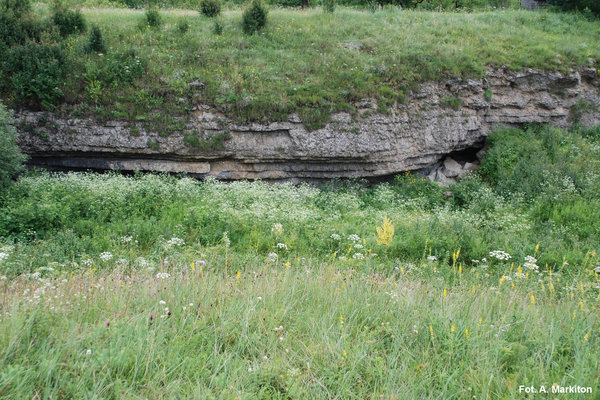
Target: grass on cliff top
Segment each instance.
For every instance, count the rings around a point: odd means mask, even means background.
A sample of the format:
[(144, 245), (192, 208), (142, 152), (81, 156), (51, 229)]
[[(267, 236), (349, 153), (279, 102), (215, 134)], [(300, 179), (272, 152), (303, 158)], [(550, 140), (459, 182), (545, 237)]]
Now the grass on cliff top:
[[(120, 9), (83, 9), (88, 21), (101, 27), (109, 48), (105, 55), (86, 55), (81, 51), (87, 38), (82, 36), (71, 39), (68, 46), (81, 65), (80, 71), (74, 73), (76, 100), (87, 102), (114, 117), (127, 116), (134, 120), (142, 104), (147, 111), (163, 107), (173, 107), (178, 98), (189, 99), (189, 82), (199, 80), (206, 85), (196, 99), (219, 106), (231, 116), (241, 120), (278, 119), (297, 111), (307, 123), (322, 121), (335, 111), (353, 110), (353, 103), (364, 98), (378, 98), (381, 112), (396, 101), (403, 101), (410, 86), (417, 82), (448, 77), (480, 76), (489, 64), (517, 70), (526, 67), (554, 70), (565, 70), (576, 65), (588, 64), (589, 59), (600, 60), (600, 22), (588, 20), (578, 15), (515, 10), (463, 13), (412, 11), (390, 8), (375, 12), (339, 8), (330, 16), (319, 9), (301, 10), (270, 9), (267, 27), (261, 33), (251, 36), (243, 35), (241, 28), (241, 10), (227, 11), (222, 15), (223, 33), (217, 36), (213, 31), (214, 20), (200, 16), (196, 11), (173, 10), (160, 12), (165, 23), (159, 28), (140, 29), (144, 11)], [(101, 78), (91, 81), (113, 56), (133, 48), (147, 64), (147, 72), (130, 87), (113, 81), (108, 88)], [(189, 30), (183, 34), (177, 27), (182, 20), (189, 22)], [(180, 100), (179, 111), (183, 112), (192, 105)], [(170, 99), (163, 101), (165, 90), (173, 94)]]

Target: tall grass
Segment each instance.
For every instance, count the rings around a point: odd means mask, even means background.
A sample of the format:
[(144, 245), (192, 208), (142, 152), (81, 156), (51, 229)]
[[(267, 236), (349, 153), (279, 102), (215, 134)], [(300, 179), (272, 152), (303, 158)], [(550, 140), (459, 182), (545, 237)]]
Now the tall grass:
[[(249, 257), (230, 264), (241, 273), (228, 273), (224, 261), (224, 246), (203, 254), (206, 265), (191, 257), (169, 266), (153, 264), (150, 270), (87, 271), (72, 275), (50, 272), (38, 280), (23, 278), (2, 284), (4, 292), (0, 322), (0, 388), (3, 398), (176, 398), (336, 398), (359, 399), (394, 398), (477, 398), (511, 399), (519, 396), (519, 386), (579, 385), (597, 390), (600, 343), (597, 332), (598, 280), (590, 270), (568, 279), (545, 270), (539, 275), (517, 278), (508, 263), (488, 277), (484, 269), (462, 270), (453, 283), (447, 283), (449, 273), (435, 268), (436, 262), (423, 263), (387, 276), (343, 268), (336, 264), (293, 261), (288, 268), (281, 263), (269, 266)], [(156, 271), (169, 271), (168, 277)], [(197, 262), (192, 270), (190, 260)]]

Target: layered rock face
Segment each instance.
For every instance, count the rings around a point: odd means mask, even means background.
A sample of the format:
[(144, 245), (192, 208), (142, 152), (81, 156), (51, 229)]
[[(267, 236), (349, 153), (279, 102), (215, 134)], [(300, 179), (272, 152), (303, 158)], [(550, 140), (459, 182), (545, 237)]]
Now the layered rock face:
[[(448, 154), (470, 148), (481, 147), (490, 132), (499, 126), (517, 126), (527, 123), (547, 123), (566, 128), (576, 120), (587, 126), (600, 124), (600, 78), (595, 68), (580, 69), (566, 74), (531, 70), (513, 72), (491, 67), (482, 79), (453, 80), (425, 83), (408, 96), (408, 103), (395, 105), (386, 114), (378, 113), (375, 102), (366, 100), (357, 105), (357, 114), (338, 113), (321, 129), (309, 131), (295, 114), (286, 121), (267, 124), (240, 124), (208, 106), (201, 107), (194, 112), (184, 131), (166, 137), (137, 127), (134, 131), (129, 123), (117, 121), (100, 124), (91, 120), (73, 118), (63, 119), (40, 113), (24, 111), (17, 114), (20, 128), (20, 145), (31, 157), (32, 165), (54, 168), (80, 168), (185, 172), (200, 177), (212, 176), (224, 179), (312, 180), (335, 178), (378, 177), (406, 171), (420, 170), (439, 163)], [(457, 165), (443, 166), (449, 170)]]

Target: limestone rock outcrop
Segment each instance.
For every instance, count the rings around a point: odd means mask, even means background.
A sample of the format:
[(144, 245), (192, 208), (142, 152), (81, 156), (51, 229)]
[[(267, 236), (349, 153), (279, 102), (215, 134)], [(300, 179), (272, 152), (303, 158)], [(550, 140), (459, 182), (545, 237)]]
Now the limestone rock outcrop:
[[(89, 119), (65, 118), (28, 111), (18, 111), (20, 145), (31, 157), (32, 165), (54, 168), (80, 168), (185, 172), (200, 177), (213, 176), (224, 179), (316, 180), (332, 178), (375, 177), (422, 169), (440, 162), (450, 153), (482, 146), (487, 135), (499, 126), (519, 126), (525, 123), (546, 123), (568, 128), (575, 120), (587, 126), (600, 124), (600, 78), (595, 68), (584, 68), (565, 73), (530, 70), (515, 72), (490, 67), (481, 79), (451, 80), (425, 83), (408, 96), (407, 104), (396, 104), (385, 114), (377, 113), (377, 103), (368, 99), (358, 103), (356, 114), (338, 113), (321, 129), (309, 131), (295, 114), (281, 122), (240, 124), (209, 106), (203, 106), (195, 110), (184, 131), (164, 137), (155, 132), (136, 127), (135, 132), (128, 122), (114, 121), (101, 124)], [(443, 177), (453, 179), (472, 166), (454, 165), (449, 161), (442, 168)], [(191, 147), (185, 135), (200, 143), (217, 144), (212, 146)]]

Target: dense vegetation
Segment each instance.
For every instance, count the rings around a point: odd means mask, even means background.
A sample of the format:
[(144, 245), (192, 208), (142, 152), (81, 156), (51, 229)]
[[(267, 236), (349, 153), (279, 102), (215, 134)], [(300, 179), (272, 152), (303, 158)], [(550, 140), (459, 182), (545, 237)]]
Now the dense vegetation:
[(478, 173), (446, 189), (407, 173), (391, 183), (370, 187), (348, 182), (322, 188), (242, 182), (194, 181), (185, 177), (34, 173), (18, 179), (0, 199), (0, 353), (0, 392), (4, 398), (32, 397), (97, 398), (149, 397), (254, 398), (463, 398), (516, 398), (519, 385), (583, 385), (597, 391), (600, 343), (598, 328), (600, 292), (600, 129), (567, 131), (534, 125), (524, 130), (500, 130), (490, 137), (490, 147)]
[[(182, 128), (182, 122), (198, 104), (211, 104), (239, 120), (277, 120), (297, 111), (310, 128), (319, 126), (335, 111), (353, 111), (355, 103), (365, 98), (375, 98), (381, 112), (406, 99), (406, 93), (418, 82), (446, 77), (480, 76), (489, 64), (504, 65), (511, 69), (530, 67), (551, 70), (562, 70), (600, 60), (600, 24), (581, 15), (511, 10), (464, 13), (413, 11), (390, 7), (373, 12), (338, 7), (333, 14), (313, 9), (302, 10), (273, 9), (268, 12), (268, 22), (244, 23), (243, 10), (227, 11), (216, 19), (203, 16), (199, 11), (92, 9), (76, 13), (63, 7), (38, 5), (32, 11), (25, 0), (3, 0), (0, 17), (4, 19), (0, 50), (4, 80), (0, 83), (2, 96), (10, 107), (44, 108), (76, 116), (92, 116), (100, 120), (121, 119), (130, 121), (133, 131), (142, 126), (165, 135)], [(258, 34), (244, 35), (254, 31), (264, 25)], [(93, 25), (89, 33), (82, 31)]]
[(26, 159), (17, 144), (17, 132), (14, 124), (13, 115), (0, 102), (0, 192), (7, 189), (15, 176), (23, 170), (23, 164)]

